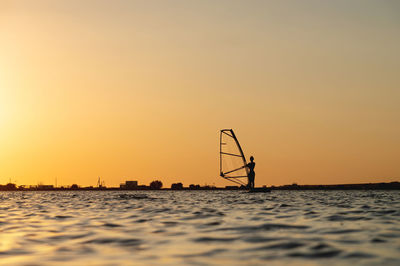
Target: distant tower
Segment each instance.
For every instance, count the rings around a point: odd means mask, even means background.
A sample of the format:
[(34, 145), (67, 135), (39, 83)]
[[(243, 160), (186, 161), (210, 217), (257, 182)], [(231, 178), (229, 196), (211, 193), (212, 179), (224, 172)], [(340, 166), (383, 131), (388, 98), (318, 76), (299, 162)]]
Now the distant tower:
[(98, 188), (102, 188), (105, 187), (105, 183), (104, 180), (102, 181), (99, 175), (98, 177), (97, 186)]

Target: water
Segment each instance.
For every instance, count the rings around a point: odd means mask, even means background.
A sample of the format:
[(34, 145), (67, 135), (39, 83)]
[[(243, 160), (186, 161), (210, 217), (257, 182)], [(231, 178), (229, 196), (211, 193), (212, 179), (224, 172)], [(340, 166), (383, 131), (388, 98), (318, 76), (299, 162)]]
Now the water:
[(253, 194), (236, 191), (124, 191), (62, 192), (0, 192), (0, 265), (7, 265), (200, 265), (218, 264), (235, 265), (277, 265), (296, 264), (319, 265), (351, 265), (400, 265), (400, 191), (277, 191)]

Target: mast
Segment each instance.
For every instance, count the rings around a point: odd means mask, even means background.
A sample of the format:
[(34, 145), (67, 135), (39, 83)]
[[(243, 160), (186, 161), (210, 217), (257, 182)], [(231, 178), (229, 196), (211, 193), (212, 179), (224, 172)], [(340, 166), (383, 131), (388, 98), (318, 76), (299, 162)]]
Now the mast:
[(221, 129), (220, 134), (220, 161), (219, 159), (220, 163), (220, 174), (222, 177), (223, 172), (222, 174), (222, 144), (223, 146), (222, 141), (222, 133), (223, 135), (222, 131), (223, 132)]

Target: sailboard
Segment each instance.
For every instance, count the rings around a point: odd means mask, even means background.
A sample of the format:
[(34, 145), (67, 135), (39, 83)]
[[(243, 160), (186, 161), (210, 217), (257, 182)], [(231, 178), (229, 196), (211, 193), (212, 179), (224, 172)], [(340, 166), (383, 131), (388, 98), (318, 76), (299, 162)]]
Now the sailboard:
[(234, 129), (222, 129), (220, 132), (220, 176), (225, 179), (237, 184), (247, 186), (248, 168), (246, 167), (247, 163), (245, 156), (238, 140), (233, 130)]
[(249, 193), (262, 193), (271, 192), (271, 189), (270, 189), (266, 187), (256, 187), (254, 188), (250, 188), (248, 192)]

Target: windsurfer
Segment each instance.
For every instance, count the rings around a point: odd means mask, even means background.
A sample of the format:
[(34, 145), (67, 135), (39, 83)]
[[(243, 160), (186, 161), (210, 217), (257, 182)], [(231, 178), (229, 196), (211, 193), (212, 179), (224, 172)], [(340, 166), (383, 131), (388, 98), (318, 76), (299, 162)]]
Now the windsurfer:
[(252, 161), (245, 166), (249, 169), (248, 174), (248, 187), (250, 188), (254, 188), (255, 184), (254, 182), (255, 178), (255, 174), (254, 170), (255, 166), (254, 158), (252, 155), (249, 160)]

